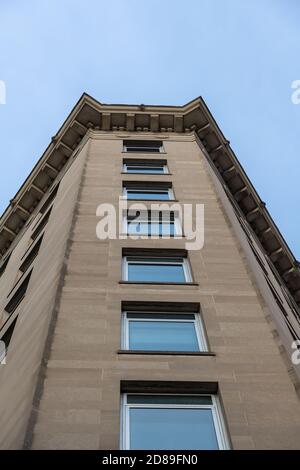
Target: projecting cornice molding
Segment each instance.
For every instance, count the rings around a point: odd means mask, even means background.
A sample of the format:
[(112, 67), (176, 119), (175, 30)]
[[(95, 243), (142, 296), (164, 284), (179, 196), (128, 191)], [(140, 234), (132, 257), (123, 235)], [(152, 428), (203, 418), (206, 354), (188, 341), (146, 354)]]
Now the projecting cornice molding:
[(129, 105), (116, 104), (112, 105), (100, 103), (84, 93), (58, 132), (53, 138), (41, 158), (0, 219), (0, 260), (4, 258), (29, 217), (67, 164), (89, 129), (99, 131), (156, 133), (195, 133), (207, 157), (218, 173), (226, 190), (234, 204), (237, 204), (247, 223), (259, 240), (268, 259), (278, 273), (282, 282), (288, 289), (296, 304), (300, 307), (300, 271), (299, 264), (288, 247), (280, 232), (237, 159), (229, 143), (225, 138), (201, 97), (197, 98), (183, 106)]

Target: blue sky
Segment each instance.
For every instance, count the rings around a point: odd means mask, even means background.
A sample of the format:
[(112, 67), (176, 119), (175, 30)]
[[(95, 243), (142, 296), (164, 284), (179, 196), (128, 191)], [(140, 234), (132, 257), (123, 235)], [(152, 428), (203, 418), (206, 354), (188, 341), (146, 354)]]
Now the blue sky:
[(84, 90), (103, 103), (183, 104), (202, 95), (239, 159), (295, 255), (300, 258), (299, 184), (300, 178), (299, 144), (300, 132), (300, 106), (291, 102), (291, 83), (300, 78), (300, 0), (174, 0), (84, 0), (0, 0), (0, 79), (6, 83), (6, 105), (0, 105), (0, 214), (4, 210)]

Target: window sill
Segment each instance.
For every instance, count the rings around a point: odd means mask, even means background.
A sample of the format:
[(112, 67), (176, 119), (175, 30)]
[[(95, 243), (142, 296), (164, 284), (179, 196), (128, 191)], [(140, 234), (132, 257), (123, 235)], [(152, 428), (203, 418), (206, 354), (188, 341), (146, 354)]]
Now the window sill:
[(149, 350), (119, 350), (118, 349), (117, 354), (122, 355), (127, 355), (125, 354), (132, 355), (163, 355), (184, 356), (211, 356), (215, 358), (216, 354), (210, 351), (171, 351)]
[(120, 283), (118, 284), (132, 284), (151, 285), (168, 285), (173, 286), (171, 285), (178, 286), (176, 285), (186, 286), (184, 285), (191, 286), (199, 286), (199, 284), (195, 282), (164, 282), (148, 281), (150, 282), (144, 281), (127, 281), (123, 280), (118, 282)]

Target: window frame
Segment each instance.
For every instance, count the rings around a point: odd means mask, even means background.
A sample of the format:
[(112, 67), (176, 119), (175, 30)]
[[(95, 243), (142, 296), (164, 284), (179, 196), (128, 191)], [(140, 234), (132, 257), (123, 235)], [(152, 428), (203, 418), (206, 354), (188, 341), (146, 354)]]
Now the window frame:
[(21, 259), (22, 263), (19, 268), (19, 272), (23, 273), (22, 274), (18, 279), (23, 276), (34, 262), (38, 255), (40, 251), (43, 240), (44, 234), (43, 232), (42, 235), (36, 237), (31, 244), (24, 255)]
[(44, 213), (41, 213), (41, 216), (36, 222), (31, 229), (31, 235), (30, 237), (32, 241), (31, 245), (36, 240), (43, 231), (47, 225), (51, 216), (51, 215), (53, 208), (53, 204), (51, 204)]
[[(127, 162), (123, 163), (123, 172), (127, 174), (156, 174), (160, 175), (165, 174), (169, 174), (169, 170), (167, 164), (162, 162), (158, 161), (156, 165), (155, 165), (153, 161), (147, 164), (147, 160), (145, 160), (142, 164), (141, 161), (137, 161), (137, 163), (131, 162)], [(128, 166), (136, 167), (140, 167), (142, 169), (144, 168), (148, 170), (152, 170), (153, 171), (146, 172), (138, 171), (140, 172), (128, 171)], [(163, 172), (154, 172), (153, 169), (156, 168), (162, 168)]]
[[(123, 139), (123, 152), (128, 153), (165, 153), (164, 150), (163, 143), (162, 141), (152, 140), (144, 139), (146, 140), (140, 140), (136, 139), (136, 140), (125, 139), (124, 141)], [(145, 142), (160, 143), (160, 145), (154, 146), (155, 147), (141, 145), (141, 142)], [(132, 143), (137, 142), (136, 146), (132, 145), (128, 145), (128, 142)], [(132, 150), (132, 148), (136, 149), (137, 150)]]
[[(165, 225), (169, 225), (173, 224), (174, 228), (174, 234), (168, 233), (164, 234), (157, 233), (159, 234), (148, 232), (132, 233), (128, 230), (129, 226), (128, 221), (128, 217), (132, 217), (128, 213), (124, 211), (123, 214), (123, 220), (122, 227), (123, 233), (130, 237), (157, 238), (155, 237), (164, 238), (182, 238), (182, 226), (180, 222), (180, 218), (178, 212), (174, 211), (161, 211), (157, 214), (147, 211), (140, 212), (140, 214), (138, 217), (139, 222), (143, 223), (148, 225), (148, 228), (151, 227), (151, 223)], [(166, 221), (164, 223), (164, 215), (167, 215)], [(173, 213), (173, 219), (171, 219), (171, 213)], [(160, 219), (160, 214), (163, 216)], [(135, 222), (130, 222), (133, 224)]]
[[(175, 199), (173, 188), (171, 187), (152, 189), (147, 187), (145, 184), (144, 188), (141, 182), (140, 188), (138, 185), (136, 188), (134, 186), (130, 187), (126, 187), (126, 183), (123, 187), (123, 198), (127, 200), (142, 200), (149, 201), (153, 200), (170, 201), (174, 201)], [(133, 191), (137, 192), (139, 191), (145, 193), (151, 193), (164, 192), (168, 195), (168, 199), (162, 199), (158, 197), (151, 199), (146, 199), (137, 195), (133, 198), (128, 198), (128, 191)]]
[(7, 256), (1, 259), (0, 266), (0, 279), (3, 276), (6, 270), (9, 263), (12, 252), (10, 252)]
[[(226, 450), (230, 449), (223, 414), (221, 413), (221, 409), (219, 399), (217, 395), (209, 393), (205, 394), (189, 394), (185, 393), (181, 394), (171, 393), (122, 393), (121, 398), (121, 421), (120, 419), (121, 427), (120, 440), (121, 450), (134, 450), (130, 448), (130, 408), (151, 408), (158, 409), (156, 408), (181, 409), (207, 409), (211, 410), (214, 427), (219, 450)], [(128, 403), (127, 400), (128, 395), (140, 395), (153, 396), (157, 395), (162, 396), (176, 396), (180, 397), (185, 396), (210, 396), (213, 404), (206, 405), (170, 404), (148, 403)]]
[[(132, 320), (127, 317), (127, 314), (133, 314), (137, 315), (142, 314), (147, 314), (152, 315), (152, 318), (147, 319), (143, 318), (136, 318), (135, 321), (142, 321), (149, 322), (153, 321), (170, 322), (189, 322), (194, 324), (199, 350), (196, 352), (208, 352), (208, 345), (205, 332), (202, 318), (200, 312), (183, 312), (155, 311), (136, 311), (126, 310), (122, 312), (122, 317), (121, 344), (121, 349), (128, 351), (135, 351), (129, 347), (129, 324)], [(158, 314), (168, 315), (173, 316), (171, 315), (179, 314), (183, 316), (186, 315), (194, 315), (194, 319), (177, 319), (173, 318), (167, 319), (155, 318)], [(164, 352), (168, 350), (156, 349), (152, 351), (160, 351)], [(183, 352), (180, 350), (172, 350), (172, 352)], [(146, 349), (140, 351), (151, 351)], [(187, 353), (190, 350), (186, 350)]]
[[(189, 261), (187, 257), (179, 256), (173, 256), (168, 257), (158, 256), (157, 257), (153, 256), (137, 256), (132, 255), (128, 256), (123, 256), (122, 263), (122, 280), (124, 281), (136, 283), (143, 282), (143, 283), (152, 284), (156, 281), (139, 281), (137, 280), (133, 281), (128, 278), (128, 266), (131, 258), (136, 262), (140, 264), (172, 264), (176, 265), (180, 262), (170, 260), (175, 259), (182, 260), (182, 264), (185, 280), (185, 282), (167, 281), (161, 281), (161, 283), (171, 283), (180, 284), (184, 285), (184, 284), (193, 282), (193, 277), (191, 267)], [(151, 261), (144, 262), (141, 260), (151, 260), (151, 258), (156, 261), (151, 262)], [(161, 257), (161, 261), (157, 260)]]
[[(28, 289), (33, 270), (32, 266), (31, 269), (26, 270), (23, 274), (17, 281), (10, 292), (7, 297), (8, 301), (4, 308), (4, 312), (6, 313), (8, 317), (12, 315), (16, 310), (22, 302), (26, 296)], [(12, 301), (17, 297), (17, 301)]]

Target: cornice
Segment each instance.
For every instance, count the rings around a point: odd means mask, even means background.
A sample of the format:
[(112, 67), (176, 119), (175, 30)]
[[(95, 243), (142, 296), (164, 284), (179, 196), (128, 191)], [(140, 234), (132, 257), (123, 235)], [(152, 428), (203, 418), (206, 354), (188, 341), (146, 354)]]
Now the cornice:
[(134, 105), (114, 104), (102, 104), (87, 94), (83, 94), (48, 146), (44, 153), (0, 219), (0, 261), (5, 258), (15, 240), (32, 213), (56, 180), (70, 162), (74, 153), (89, 131), (112, 132), (116, 135), (128, 135), (128, 133), (137, 132), (145, 139), (151, 133), (161, 138), (170, 135), (180, 134), (190, 138), (191, 133), (195, 133), (205, 154), (219, 175), (225, 189), (238, 206), (249, 226), (258, 239), (266, 255), (277, 272), (281, 281), (288, 289), (296, 305), (300, 307), (300, 267), (268, 211), (265, 204), (260, 198), (233, 151), (228, 140), (224, 136), (202, 98), (199, 97), (183, 106)]

